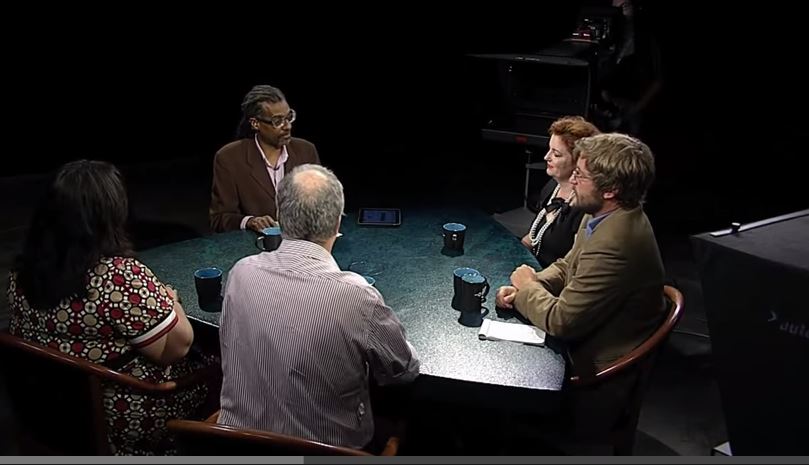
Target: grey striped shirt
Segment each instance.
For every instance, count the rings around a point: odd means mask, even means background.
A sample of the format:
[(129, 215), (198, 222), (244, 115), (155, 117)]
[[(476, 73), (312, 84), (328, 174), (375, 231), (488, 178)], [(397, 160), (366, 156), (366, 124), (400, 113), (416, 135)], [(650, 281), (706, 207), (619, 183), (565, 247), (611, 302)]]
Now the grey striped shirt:
[(330, 253), (320, 246), (307, 241), (285, 239), (276, 251), (242, 258), (231, 270), (227, 281), (220, 327), (223, 379), (219, 423), (282, 433), (342, 446), (361, 448), (371, 440), (374, 426), (369, 396), (369, 373), (381, 384), (412, 381), (417, 375), (419, 364), (415, 353), (406, 341), (404, 329), (378, 291), (357, 274), (340, 270)]

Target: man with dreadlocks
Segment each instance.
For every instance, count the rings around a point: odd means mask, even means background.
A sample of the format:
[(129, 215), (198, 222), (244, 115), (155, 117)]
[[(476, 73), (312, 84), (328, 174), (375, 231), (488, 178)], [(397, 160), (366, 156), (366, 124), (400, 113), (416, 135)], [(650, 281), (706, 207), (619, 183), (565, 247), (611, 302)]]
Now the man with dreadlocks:
[(276, 194), (278, 186), (284, 175), (297, 166), (305, 164), (321, 164), (315, 145), (305, 140), (291, 137), (292, 124), (296, 118), (296, 113), (288, 104), (284, 95), (279, 89), (268, 85), (256, 85), (246, 94), (241, 105), (242, 115), (237, 132), (237, 140), (226, 145), (217, 152), (214, 159), (212, 193), (209, 213), (211, 228), (216, 232), (244, 229), (260, 232), (265, 228), (277, 225), (277, 215)]

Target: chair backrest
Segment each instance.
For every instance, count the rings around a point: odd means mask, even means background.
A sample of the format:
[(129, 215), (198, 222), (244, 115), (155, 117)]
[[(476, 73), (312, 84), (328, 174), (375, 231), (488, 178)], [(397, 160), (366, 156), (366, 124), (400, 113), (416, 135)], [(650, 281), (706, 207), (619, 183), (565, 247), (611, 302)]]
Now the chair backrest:
[(603, 383), (620, 374), (633, 370), (636, 377), (627, 396), (628, 400), (620, 417), (616, 419), (613, 429), (608, 433), (616, 455), (631, 455), (644, 393), (656, 356), (682, 315), (684, 307), (684, 299), (682, 293), (674, 287), (664, 285), (664, 294), (670, 303), (669, 311), (666, 317), (657, 330), (645, 341), (632, 351), (608, 366), (599, 371), (594, 377), (583, 379), (572, 377), (569, 382), (573, 388), (585, 388)]
[(3, 374), (16, 420), (17, 441), (21, 454), (64, 454), (101, 455), (109, 453), (101, 400), (101, 388), (98, 379), (75, 367), (72, 363), (61, 358), (69, 356), (61, 354), (57, 355), (53, 349), (37, 345), (3, 332), (0, 336), (0, 355), (3, 361)]
[(630, 352), (595, 374), (595, 376), (584, 379), (574, 376), (569, 380), (572, 386), (586, 386), (598, 383), (631, 368), (640, 368), (636, 365), (651, 365), (655, 356), (674, 328), (682, 315), (684, 303), (682, 292), (673, 287), (664, 285), (664, 294), (671, 304), (667, 316), (658, 328), (647, 340)]
[(168, 430), (175, 435), (180, 453), (184, 455), (295, 455), (320, 456), (365, 456), (372, 455), (364, 451), (331, 445), (277, 433), (250, 429), (242, 429), (216, 423), (218, 416), (218, 412), (206, 421), (170, 420), (167, 424)]
[(167, 394), (186, 384), (185, 380), (157, 384), (145, 382), (98, 364), (63, 353), (56, 349), (37, 344), (12, 335), (5, 331), (0, 331), (0, 352), (3, 374), (17, 422), (17, 437), (21, 454), (105, 455), (110, 453), (107, 436), (107, 426), (103, 405), (103, 381), (127, 385), (136, 391), (158, 394)]

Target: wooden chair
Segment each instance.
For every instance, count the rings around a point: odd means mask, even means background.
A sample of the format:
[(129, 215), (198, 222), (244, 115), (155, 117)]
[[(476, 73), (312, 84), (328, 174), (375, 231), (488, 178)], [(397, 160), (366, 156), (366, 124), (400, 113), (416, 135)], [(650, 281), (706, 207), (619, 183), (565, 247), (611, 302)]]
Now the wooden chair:
[[(157, 384), (143, 381), (131, 376), (92, 362), (65, 354), (55, 349), (31, 342), (2, 331), (0, 335), (0, 355), (3, 361), (3, 376), (6, 381), (17, 423), (16, 429), (20, 454), (50, 455), (109, 455), (110, 451), (107, 436), (107, 426), (103, 404), (103, 382), (115, 383), (130, 387), (136, 392), (157, 396), (169, 395), (192, 385), (207, 382), (213, 391), (209, 396), (218, 398), (221, 379), (221, 367), (210, 366), (177, 380)], [(213, 409), (218, 408), (218, 404), (206, 412), (200, 412), (206, 416)]]
[(658, 353), (682, 315), (684, 304), (683, 294), (674, 287), (664, 285), (664, 294), (671, 303), (669, 312), (659, 328), (643, 343), (632, 351), (592, 376), (585, 379), (574, 376), (569, 379), (569, 387), (574, 390), (596, 386), (601, 383), (607, 382), (620, 374), (625, 374), (631, 370), (636, 372), (636, 379), (631, 388), (627, 404), (608, 435), (608, 439), (616, 455), (632, 455), (634, 443), (643, 397), (654, 362)]
[[(180, 453), (186, 455), (275, 455), (336, 456), (370, 456), (370, 453), (360, 450), (330, 445), (301, 438), (271, 432), (249, 429), (243, 429), (217, 424), (219, 411), (205, 421), (171, 420), (167, 423), (168, 428), (177, 438)], [(391, 437), (380, 455), (387, 456), (397, 455), (399, 441), (398, 437)]]

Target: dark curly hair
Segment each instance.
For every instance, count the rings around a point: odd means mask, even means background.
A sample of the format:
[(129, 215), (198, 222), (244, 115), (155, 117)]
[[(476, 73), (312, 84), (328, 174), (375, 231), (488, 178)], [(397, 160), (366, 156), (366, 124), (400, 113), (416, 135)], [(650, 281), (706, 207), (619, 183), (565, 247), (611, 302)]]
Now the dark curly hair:
[(28, 301), (35, 308), (53, 308), (63, 299), (76, 295), (83, 296), (86, 291), (86, 273), (101, 257), (118, 256), (133, 256), (132, 247), (126, 232), (126, 225), (128, 217), (128, 198), (121, 174), (117, 168), (110, 163), (99, 161), (80, 160), (68, 163), (59, 169), (49, 187), (43, 200), (36, 209), (26, 236), (22, 254), (17, 260), (18, 282)]

